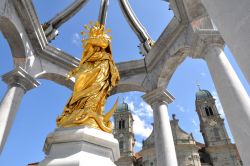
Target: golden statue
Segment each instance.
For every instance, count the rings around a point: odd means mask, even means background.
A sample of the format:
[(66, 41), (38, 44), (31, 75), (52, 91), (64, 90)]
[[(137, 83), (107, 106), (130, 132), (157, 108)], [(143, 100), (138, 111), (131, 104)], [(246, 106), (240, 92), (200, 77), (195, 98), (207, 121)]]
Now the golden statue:
[[(78, 67), (69, 72), (68, 78), (75, 77), (75, 83), (72, 95), (69, 100), (64, 109), (62, 115), (57, 118), (57, 127), (70, 127), (82, 125), (86, 125), (107, 132), (112, 133), (112, 123), (110, 122), (110, 118), (115, 110), (118, 103), (118, 99), (112, 109), (108, 113), (104, 115), (104, 105), (106, 100), (109, 95), (112, 88), (117, 85), (120, 78), (118, 70), (112, 58), (111, 43), (111, 37), (107, 35), (108, 31), (105, 31), (103, 25), (101, 25), (97, 22), (94, 26), (91, 22), (91, 27), (85, 26), (88, 31), (87, 38), (82, 40), (84, 50), (82, 54), (82, 58)], [(82, 35), (86, 34), (82, 31)]]

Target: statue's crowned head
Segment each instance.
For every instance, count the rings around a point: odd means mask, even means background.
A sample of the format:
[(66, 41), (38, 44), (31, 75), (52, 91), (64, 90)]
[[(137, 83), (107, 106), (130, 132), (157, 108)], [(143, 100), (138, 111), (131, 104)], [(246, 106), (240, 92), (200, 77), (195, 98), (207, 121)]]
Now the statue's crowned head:
[(86, 32), (82, 31), (81, 34), (83, 35), (83, 39), (82, 42), (85, 42), (86, 39), (91, 38), (105, 38), (107, 40), (111, 41), (111, 36), (108, 35), (108, 34), (110, 31), (110, 29), (105, 30), (105, 29), (104, 25), (102, 25), (98, 22), (97, 21), (94, 25), (93, 22), (90, 22), (89, 25), (85, 25), (84, 28), (88, 31)]

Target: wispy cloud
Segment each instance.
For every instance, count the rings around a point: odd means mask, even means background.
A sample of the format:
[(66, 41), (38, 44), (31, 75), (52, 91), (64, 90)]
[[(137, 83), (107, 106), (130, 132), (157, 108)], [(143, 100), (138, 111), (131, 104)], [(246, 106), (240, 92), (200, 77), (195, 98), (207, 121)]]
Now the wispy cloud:
[(191, 121), (193, 125), (197, 128), (198, 127), (198, 123), (194, 120), (196, 119), (192, 119), (192, 121)]
[(144, 138), (147, 138), (151, 133), (153, 128), (151, 124), (153, 115), (153, 111), (150, 106), (146, 103), (142, 101), (135, 100), (133, 97), (134, 96), (127, 96), (126, 98), (125, 96), (124, 102), (126, 102), (132, 112), (133, 118), (134, 120), (133, 125), (133, 129), (135, 134), (140, 136)]
[(72, 43), (77, 46), (80, 46), (81, 44), (81, 38), (79, 34), (78, 33), (74, 33), (72, 36)]
[(137, 141), (135, 143), (135, 147), (141, 149), (142, 147), (142, 143), (141, 143)]
[(179, 111), (184, 113), (185, 112), (189, 112), (189, 109), (184, 107), (184, 106), (179, 105), (177, 104), (176, 106), (178, 110)]
[(184, 112), (185, 112), (184, 107), (180, 105), (176, 105), (176, 107), (177, 107), (179, 111)]
[(131, 111), (134, 112), (135, 110), (134, 102), (129, 100), (127, 96), (124, 101), (125, 102), (127, 103)]
[(205, 72), (201, 72), (200, 74), (203, 78), (204, 77), (207, 75)]
[(223, 119), (224, 117), (225, 119), (225, 114), (222, 107), (221, 103), (218, 96), (217, 92), (215, 91), (216, 90), (212, 91), (212, 94), (215, 99), (216, 99), (215, 104), (216, 102), (216, 106), (218, 110), (218, 111)]
[(197, 135), (200, 131), (200, 129), (198, 124), (195, 119), (192, 119), (191, 122), (194, 126), (194, 131)]
[(143, 138), (147, 138), (151, 133), (153, 128), (152, 127), (152, 126), (146, 123), (145, 122), (144, 120), (137, 115), (133, 114), (134, 123), (133, 124), (133, 129), (135, 134), (138, 135), (142, 136)]
[(135, 104), (134, 100), (130, 99), (132, 98), (126, 97), (124, 101), (128, 104), (131, 110), (134, 114), (136, 114), (141, 117), (152, 117), (153, 115), (153, 111), (151, 107), (151, 106), (146, 103), (142, 101)]

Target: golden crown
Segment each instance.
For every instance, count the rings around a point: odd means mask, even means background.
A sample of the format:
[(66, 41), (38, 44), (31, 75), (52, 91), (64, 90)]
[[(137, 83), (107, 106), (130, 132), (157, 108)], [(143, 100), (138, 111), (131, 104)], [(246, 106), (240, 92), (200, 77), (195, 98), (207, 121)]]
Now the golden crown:
[(88, 32), (82, 31), (81, 33), (83, 37), (83, 41), (82, 39), (83, 43), (85, 39), (90, 38), (96, 38), (103, 37), (109, 40), (111, 40), (111, 36), (108, 35), (108, 34), (110, 31), (110, 29), (105, 30), (105, 29), (104, 25), (102, 25), (98, 22), (97, 21), (94, 25), (93, 22), (90, 22), (89, 25), (84, 25), (84, 27), (87, 31)]

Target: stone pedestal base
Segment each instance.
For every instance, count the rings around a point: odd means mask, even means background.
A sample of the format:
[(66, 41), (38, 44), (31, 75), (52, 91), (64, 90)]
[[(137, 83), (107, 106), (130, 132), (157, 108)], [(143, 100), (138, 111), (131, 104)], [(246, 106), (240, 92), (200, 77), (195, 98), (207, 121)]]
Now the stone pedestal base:
[(43, 161), (39, 163), (39, 166), (101, 166), (99, 165), (108, 166), (115, 166), (114, 161), (118, 160), (120, 156), (118, 141), (114, 138), (112, 134), (105, 133), (99, 130), (83, 126), (84, 127), (64, 128), (56, 129), (53, 133), (49, 134), (47, 138), (45, 143), (44, 150), (47, 156)]

